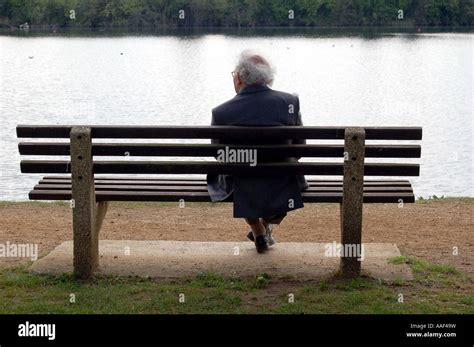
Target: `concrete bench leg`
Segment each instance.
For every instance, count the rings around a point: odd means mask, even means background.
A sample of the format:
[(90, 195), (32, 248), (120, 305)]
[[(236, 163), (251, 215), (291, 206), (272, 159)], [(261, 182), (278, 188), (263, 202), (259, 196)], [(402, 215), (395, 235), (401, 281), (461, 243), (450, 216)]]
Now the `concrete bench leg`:
[(361, 250), (362, 232), (362, 218), (363, 196), (365, 145), (365, 130), (362, 128), (347, 128), (345, 131), (345, 153), (342, 203), (340, 205), (341, 229), (341, 243), (344, 250), (352, 249), (352, 254), (342, 254), (340, 262), (340, 274), (344, 277), (356, 277), (360, 275), (361, 269), (361, 262), (359, 259), (360, 254), (354, 254), (353, 250), (357, 251)]
[(91, 133), (91, 129), (87, 127), (73, 127), (70, 134), (72, 190), (72, 199), (74, 200), (73, 217), (73, 241), (74, 271), (79, 278), (88, 278), (98, 268), (98, 237), (101, 226), (107, 210), (108, 202), (102, 202), (96, 203), (93, 168)]

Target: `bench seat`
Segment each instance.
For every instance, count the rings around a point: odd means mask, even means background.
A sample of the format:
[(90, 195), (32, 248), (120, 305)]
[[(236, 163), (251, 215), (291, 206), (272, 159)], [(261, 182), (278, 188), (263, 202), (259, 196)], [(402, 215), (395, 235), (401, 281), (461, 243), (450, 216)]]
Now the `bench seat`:
[[(73, 215), (74, 271), (80, 278), (90, 277), (99, 265), (99, 234), (110, 201), (164, 201), (176, 204), (184, 202), (211, 202), (204, 175), (226, 174), (237, 176), (271, 176), (304, 175), (309, 178), (310, 187), (301, 194), (304, 203), (338, 203), (340, 208), (341, 246), (358, 248), (362, 245), (363, 203), (396, 203), (400, 208), (405, 203), (415, 203), (415, 197), (411, 183), (404, 178), (420, 176), (420, 164), (409, 160), (421, 158), (422, 129), (418, 127), (359, 127), (333, 126), (327, 127), (263, 126), (214, 126), (84, 125), (17, 125), (17, 137), (31, 139), (18, 144), (20, 155), (34, 157), (20, 160), (21, 173), (43, 175), (28, 195), (30, 200), (69, 200)], [(353, 253), (340, 255), (340, 274), (345, 277), (360, 276), (362, 262)], [(294, 161), (287, 158), (311, 158), (311, 161)], [(296, 140), (315, 140), (322, 143), (314, 144)], [(291, 210), (291, 198), (287, 206)], [(41, 139), (52, 139), (47, 142)]]
[[(176, 201), (182, 200), (195, 202), (210, 202), (205, 179), (179, 178), (166, 178), (118, 177), (108, 176), (95, 178), (95, 187), (96, 201)], [(408, 180), (364, 180), (363, 199), (364, 203), (396, 203), (402, 201), (406, 203), (413, 203), (415, 198), (411, 184)], [(29, 200), (71, 200), (71, 178), (66, 176), (44, 176), (29, 194)], [(310, 187), (302, 193), (303, 202), (336, 203), (342, 203), (343, 180), (313, 180), (308, 180)], [(232, 198), (226, 201), (232, 202)]]

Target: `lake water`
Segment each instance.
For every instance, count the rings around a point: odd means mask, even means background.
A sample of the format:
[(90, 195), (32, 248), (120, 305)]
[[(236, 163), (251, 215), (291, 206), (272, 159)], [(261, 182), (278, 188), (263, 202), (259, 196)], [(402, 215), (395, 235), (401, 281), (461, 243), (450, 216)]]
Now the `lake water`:
[(416, 196), (474, 196), (473, 185), (473, 37), (473, 33), (379, 33), (368, 35), (357, 33), (329, 33), (313, 30), (289, 32), (268, 30), (243, 34), (230, 31), (150, 34), (145, 33), (77, 35), (49, 34), (10, 35), (0, 32), (0, 157), (1, 173), (0, 200), (27, 200), (27, 194), (40, 176), (20, 174), (18, 149), (15, 128), (17, 124), (82, 124), (209, 125), (211, 108), (234, 96), (231, 74), (238, 54), (242, 49), (255, 48), (266, 53), (277, 68), (277, 74), (273, 89), (299, 93), (304, 124), (315, 126), (423, 126), (421, 176), (412, 179)]

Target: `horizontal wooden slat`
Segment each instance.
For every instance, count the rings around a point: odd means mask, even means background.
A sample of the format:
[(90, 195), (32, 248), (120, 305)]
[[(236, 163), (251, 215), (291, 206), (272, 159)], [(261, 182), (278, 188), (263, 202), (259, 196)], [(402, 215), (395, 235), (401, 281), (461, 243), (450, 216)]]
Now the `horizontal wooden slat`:
[[(129, 180), (152, 181), (160, 181), (164, 182), (171, 181), (196, 182), (206, 182), (206, 178), (192, 177), (184, 177), (180, 176), (176, 177), (161, 177), (133, 176), (107, 176), (99, 175), (94, 179), (105, 180)], [(380, 182), (385, 184), (386, 182), (395, 183), (411, 183), (407, 180), (393, 180), (369, 179), (364, 182), (376, 183)], [(53, 176), (44, 176), (42, 180), (57, 180), (55, 179), (64, 180), (70, 180), (72, 175), (65, 175), (63, 176), (55, 175)], [(307, 178), (307, 182), (333, 182), (340, 183), (342, 179), (323, 179)]]
[[(178, 201), (182, 198), (189, 202), (210, 202), (209, 194), (205, 192), (142, 192), (138, 193), (135, 191), (128, 192), (124, 191), (97, 191), (96, 196), (96, 201)], [(402, 199), (404, 203), (411, 203), (415, 201), (413, 193), (364, 193), (363, 199), (364, 203), (397, 203)], [(32, 190), (29, 194), (30, 200), (71, 200), (71, 191), (63, 190)], [(303, 192), (302, 197), (304, 202), (316, 202), (339, 203), (342, 201), (342, 193), (307, 193)]]
[[(163, 161), (160, 162), (156, 161), (97, 161), (93, 165), (94, 173), (115, 174), (223, 174), (246, 175), (291, 175), (295, 174), (310, 175), (343, 175), (343, 163), (263, 163), (251, 168), (248, 164), (234, 164), (213, 162)], [(366, 163), (364, 176), (419, 176), (419, 164), (412, 164)], [(21, 163), (21, 173), (71, 173), (71, 166), (69, 161), (53, 161), (31, 160), (23, 160)]]
[[(120, 180), (121, 179), (114, 180), (95, 178), (95, 184), (114, 184), (118, 185), (122, 184), (147, 185), (205, 185), (207, 184), (205, 180), (197, 181), (172, 180), (138, 180), (140, 179)], [(72, 179), (43, 179), (39, 181), (39, 184), (70, 184)]]
[[(165, 144), (143, 143), (95, 143), (92, 147), (92, 152), (94, 156), (167, 156), (212, 157), (217, 155), (219, 149), (223, 149), (227, 146), (230, 149), (255, 149), (257, 152), (257, 158), (264, 158), (269, 156), (298, 157), (343, 157), (344, 153), (344, 145), (314, 145), (310, 144), (306, 145), (237, 145), (195, 144)], [(408, 158), (419, 158), (421, 154), (421, 149), (420, 145), (367, 145), (365, 151), (365, 157)], [(59, 155), (63, 156), (70, 155), (70, 143), (28, 142), (19, 142), (19, 151), (21, 155)]]
[[(95, 185), (168, 185), (191, 186), (206, 186), (207, 184), (206, 180), (197, 181), (161, 180), (141, 180), (137, 179), (133, 180), (121, 180), (99, 179), (95, 178)], [(411, 186), (410, 181), (365, 181), (363, 186)], [(338, 181), (317, 181), (307, 180), (310, 185), (315, 186), (342, 186), (342, 180)], [(43, 179), (39, 181), (39, 185), (46, 184), (71, 184), (71, 179)]]
[[(105, 185), (95, 185), (95, 190), (97, 191), (101, 190), (120, 191), (198, 191), (203, 191), (207, 192), (207, 186), (195, 186), (163, 185), (119, 185), (107, 184)], [(364, 186), (364, 191), (369, 192), (410, 192), (412, 191), (411, 187), (384, 186), (381, 185), (377, 186)], [(71, 184), (39, 184), (34, 187), (35, 190), (71, 190)], [(311, 186), (304, 191), (307, 192), (342, 192), (343, 188), (342, 186)]]
[[(180, 138), (189, 139), (193, 138), (222, 139), (271, 140), (280, 139), (343, 139), (346, 126), (330, 127), (323, 127), (305, 126), (301, 127), (289, 126), (256, 127), (244, 126), (121, 126), (108, 126), (92, 125), (91, 129), (93, 138), (174, 138)], [(422, 127), (365, 127), (367, 140), (422, 140)], [(18, 138), (69, 138), (72, 125), (17, 125), (17, 134)]]
[[(198, 181), (205, 181), (205, 179), (197, 177), (185, 177), (181, 176), (175, 177), (164, 177), (156, 178), (158, 177), (136, 176), (116, 176), (118, 175), (110, 176), (105, 176), (101, 174), (101, 175), (96, 176), (96, 179), (107, 180), (113, 179), (114, 180), (133, 180), (137, 179), (140, 180), (160, 180), (164, 181), (171, 180), (187, 181), (191, 182)], [(65, 175), (63, 176), (55, 175), (53, 176), (44, 176), (43, 178), (44, 180), (55, 179), (66, 179), (70, 180), (72, 175)]]

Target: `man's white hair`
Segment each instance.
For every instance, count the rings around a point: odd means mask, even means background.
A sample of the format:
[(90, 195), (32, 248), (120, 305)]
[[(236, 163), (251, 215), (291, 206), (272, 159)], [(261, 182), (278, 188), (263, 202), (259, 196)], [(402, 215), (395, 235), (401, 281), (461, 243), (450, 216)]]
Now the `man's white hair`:
[(244, 50), (240, 55), (236, 70), (239, 74), (241, 79), (245, 85), (267, 85), (271, 86), (274, 80), (275, 70), (268, 60), (258, 53), (254, 51), (250, 50)]

